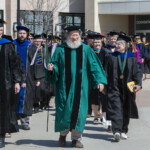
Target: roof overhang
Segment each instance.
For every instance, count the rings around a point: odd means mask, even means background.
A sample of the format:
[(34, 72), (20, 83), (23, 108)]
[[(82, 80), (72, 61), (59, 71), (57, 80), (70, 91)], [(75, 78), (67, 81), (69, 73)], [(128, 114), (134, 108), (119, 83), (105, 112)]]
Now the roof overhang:
[(126, 0), (122, 1), (113, 1), (107, 2), (109, 1), (105, 2), (106, 1), (100, 2), (98, 4), (99, 14), (106, 14), (123, 15), (134, 15), (138, 14), (139, 15), (146, 14), (150, 14), (150, 1), (146, 0)]

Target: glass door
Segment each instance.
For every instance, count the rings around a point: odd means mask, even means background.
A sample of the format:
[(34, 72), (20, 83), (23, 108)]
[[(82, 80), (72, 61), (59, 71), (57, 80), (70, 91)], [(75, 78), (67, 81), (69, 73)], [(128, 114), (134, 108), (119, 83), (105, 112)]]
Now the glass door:
[(135, 34), (139, 34), (142, 38), (142, 35), (146, 35), (147, 41), (150, 42), (150, 15), (136, 15), (135, 18)]

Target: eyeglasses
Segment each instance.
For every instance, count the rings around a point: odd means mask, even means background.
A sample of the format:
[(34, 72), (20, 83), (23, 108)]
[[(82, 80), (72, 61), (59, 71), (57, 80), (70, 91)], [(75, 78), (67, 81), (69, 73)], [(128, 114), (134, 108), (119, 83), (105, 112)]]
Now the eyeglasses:
[(94, 42), (94, 44), (101, 44), (101, 42)]
[(70, 35), (70, 37), (79, 37), (79, 35), (73, 34), (75, 35)]

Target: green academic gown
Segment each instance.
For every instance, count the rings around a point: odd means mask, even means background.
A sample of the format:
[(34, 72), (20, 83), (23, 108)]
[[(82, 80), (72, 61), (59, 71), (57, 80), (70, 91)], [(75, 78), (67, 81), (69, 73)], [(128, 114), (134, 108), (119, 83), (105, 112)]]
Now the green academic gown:
[(107, 84), (107, 80), (102, 66), (98, 58), (91, 48), (83, 43), (79, 48), (75, 49), (72, 49), (68, 47), (66, 43), (65, 43), (56, 48), (56, 49), (51, 61), (54, 65), (54, 69), (53, 72), (47, 71), (46, 72), (46, 79), (48, 82), (56, 84), (56, 89), (55, 98), (56, 108), (55, 131), (58, 132), (63, 131), (69, 129), (71, 130), (74, 129), (80, 132), (83, 132), (85, 126), (87, 113), (88, 111), (88, 87), (89, 75), (91, 78), (91, 80), (93, 88), (97, 88), (97, 85), (100, 83)]

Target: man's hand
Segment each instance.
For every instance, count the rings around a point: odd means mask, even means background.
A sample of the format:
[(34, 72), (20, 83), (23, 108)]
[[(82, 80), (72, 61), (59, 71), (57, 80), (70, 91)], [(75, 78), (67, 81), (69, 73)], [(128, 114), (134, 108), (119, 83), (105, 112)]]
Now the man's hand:
[(52, 63), (51, 62), (48, 66), (48, 70), (51, 71), (53, 71), (54, 67)]
[(36, 81), (36, 86), (39, 87), (40, 85), (40, 81)]
[(21, 86), (23, 88), (27, 87), (26, 86), (26, 83), (22, 83)]
[(97, 87), (98, 88), (100, 92), (104, 93), (104, 84), (98, 84)]
[(138, 85), (134, 85), (134, 92), (138, 92), (141, 88), (142, 87)]
[(142, 63), (144, 63), (144, 59), (142, 57)]
[(18, 94), (20, 91), (20, 85), (21, 84), (17, 83), (15, 85), (15, 94)]

